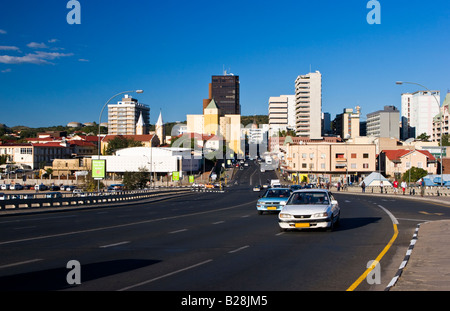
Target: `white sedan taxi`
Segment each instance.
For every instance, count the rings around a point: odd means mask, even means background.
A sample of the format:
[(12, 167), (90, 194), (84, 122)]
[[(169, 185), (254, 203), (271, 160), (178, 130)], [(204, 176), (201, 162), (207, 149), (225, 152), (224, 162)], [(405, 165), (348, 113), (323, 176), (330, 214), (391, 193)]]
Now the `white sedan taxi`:
[(293, 192), (289, 199), (282, 208), (278, 216), (280, 229), (284, 231), (292, 229), (297, 230), (312, 228), (326, 228), (331, 231), (339, 224), (340, 216), (340, 209), (337, 200), (333, 197), (332, 193), (325, 189), (304, 189)]

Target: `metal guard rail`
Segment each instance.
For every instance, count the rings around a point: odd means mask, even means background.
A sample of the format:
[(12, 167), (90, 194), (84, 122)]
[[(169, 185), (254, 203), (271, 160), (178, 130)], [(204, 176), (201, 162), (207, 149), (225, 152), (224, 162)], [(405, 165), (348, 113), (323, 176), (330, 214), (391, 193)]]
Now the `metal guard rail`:
[(12, 199), (0, 200), (0, 210), (12, 209), (54, 207), (68, 207), (85, 206), (119, 202), (139, 200), (163, 196), (169, 194), (177, 194), (190, 192), (190, 189), (184, 188), (176, 188), (178, 189), (151, 191), (146, 190), (132, 191), (126, 191), (107, 193), (89, 193), (89, 195), (83, 196), (76, 196), (72, 195), (59, 198), (48, 198), (48, 197), (24, 199)]

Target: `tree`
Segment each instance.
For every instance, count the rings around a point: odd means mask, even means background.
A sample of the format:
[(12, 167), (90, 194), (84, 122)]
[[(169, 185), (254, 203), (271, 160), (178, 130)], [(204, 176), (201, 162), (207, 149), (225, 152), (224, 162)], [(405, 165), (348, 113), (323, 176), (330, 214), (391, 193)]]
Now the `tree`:
[(444, 134), (442, 137), (442, 146), (450, 146), (450, 140), (449, 142), (450, 137), (449, 134)]
[(421, 178), (428, 175), (428, 172), (421, 168), (413, 167), (408, 170), (402, 175), (402, 180), (405, 181), (415, 182), (417, 181)]
[(138, 147), (143, 146), (142, 142), (138, 141), (136, 141), (132, 138), (128, 139), (125, 137), (121, 136), (117, 136), (108, 142), (108, 146), (105, 151), (106, 156), (107, 155), (111, 155), (115, 153), (114, 152), (120, 149), (132, 147)]
[(123, 183), (125, 186), (127, 190), (132, 190), (145, 188), (146, 184), (150, 181), (150, 177), (149, 172), (145, 167), (140, 167), (137, 172), (125, 172), (123, 178)]
[(425, 134), (427, 133), (424, 133), (420, 134), (417, 138), (418, 140), (423, 141), (429, 141), (430, 137), (430, 135)]

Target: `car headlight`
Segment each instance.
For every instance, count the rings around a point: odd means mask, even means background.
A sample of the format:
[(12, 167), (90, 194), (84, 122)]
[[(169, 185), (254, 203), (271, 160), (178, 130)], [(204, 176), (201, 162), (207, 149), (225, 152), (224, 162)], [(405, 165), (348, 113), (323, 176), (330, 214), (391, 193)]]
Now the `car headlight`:
[(280, 213), (279, 216), (280, 218), (285, 219), (292, 218), (292, 215), (287, 213)]
[(321, 218), (328, 217), (328, 213), (326, 212), (322, 212), (324, 213), (317, 213), (312, 215), (314, 219), (315, 218)]

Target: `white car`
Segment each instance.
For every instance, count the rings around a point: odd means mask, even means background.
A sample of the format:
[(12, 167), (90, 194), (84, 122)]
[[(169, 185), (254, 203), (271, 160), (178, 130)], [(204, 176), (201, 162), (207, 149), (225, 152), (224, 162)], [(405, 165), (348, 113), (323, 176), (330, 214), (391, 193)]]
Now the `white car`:
[(280, 229), (283, 231), (294, 229), (298, 230), (312, 228), (326, 228), (331, 231), (339, 224), (340, 216), (340, 209), (337, 200), (333, 197), (332, 193), (325, 189), (302, 189), (292, 193), (289, 199), (282, 208), (278, 216)]

